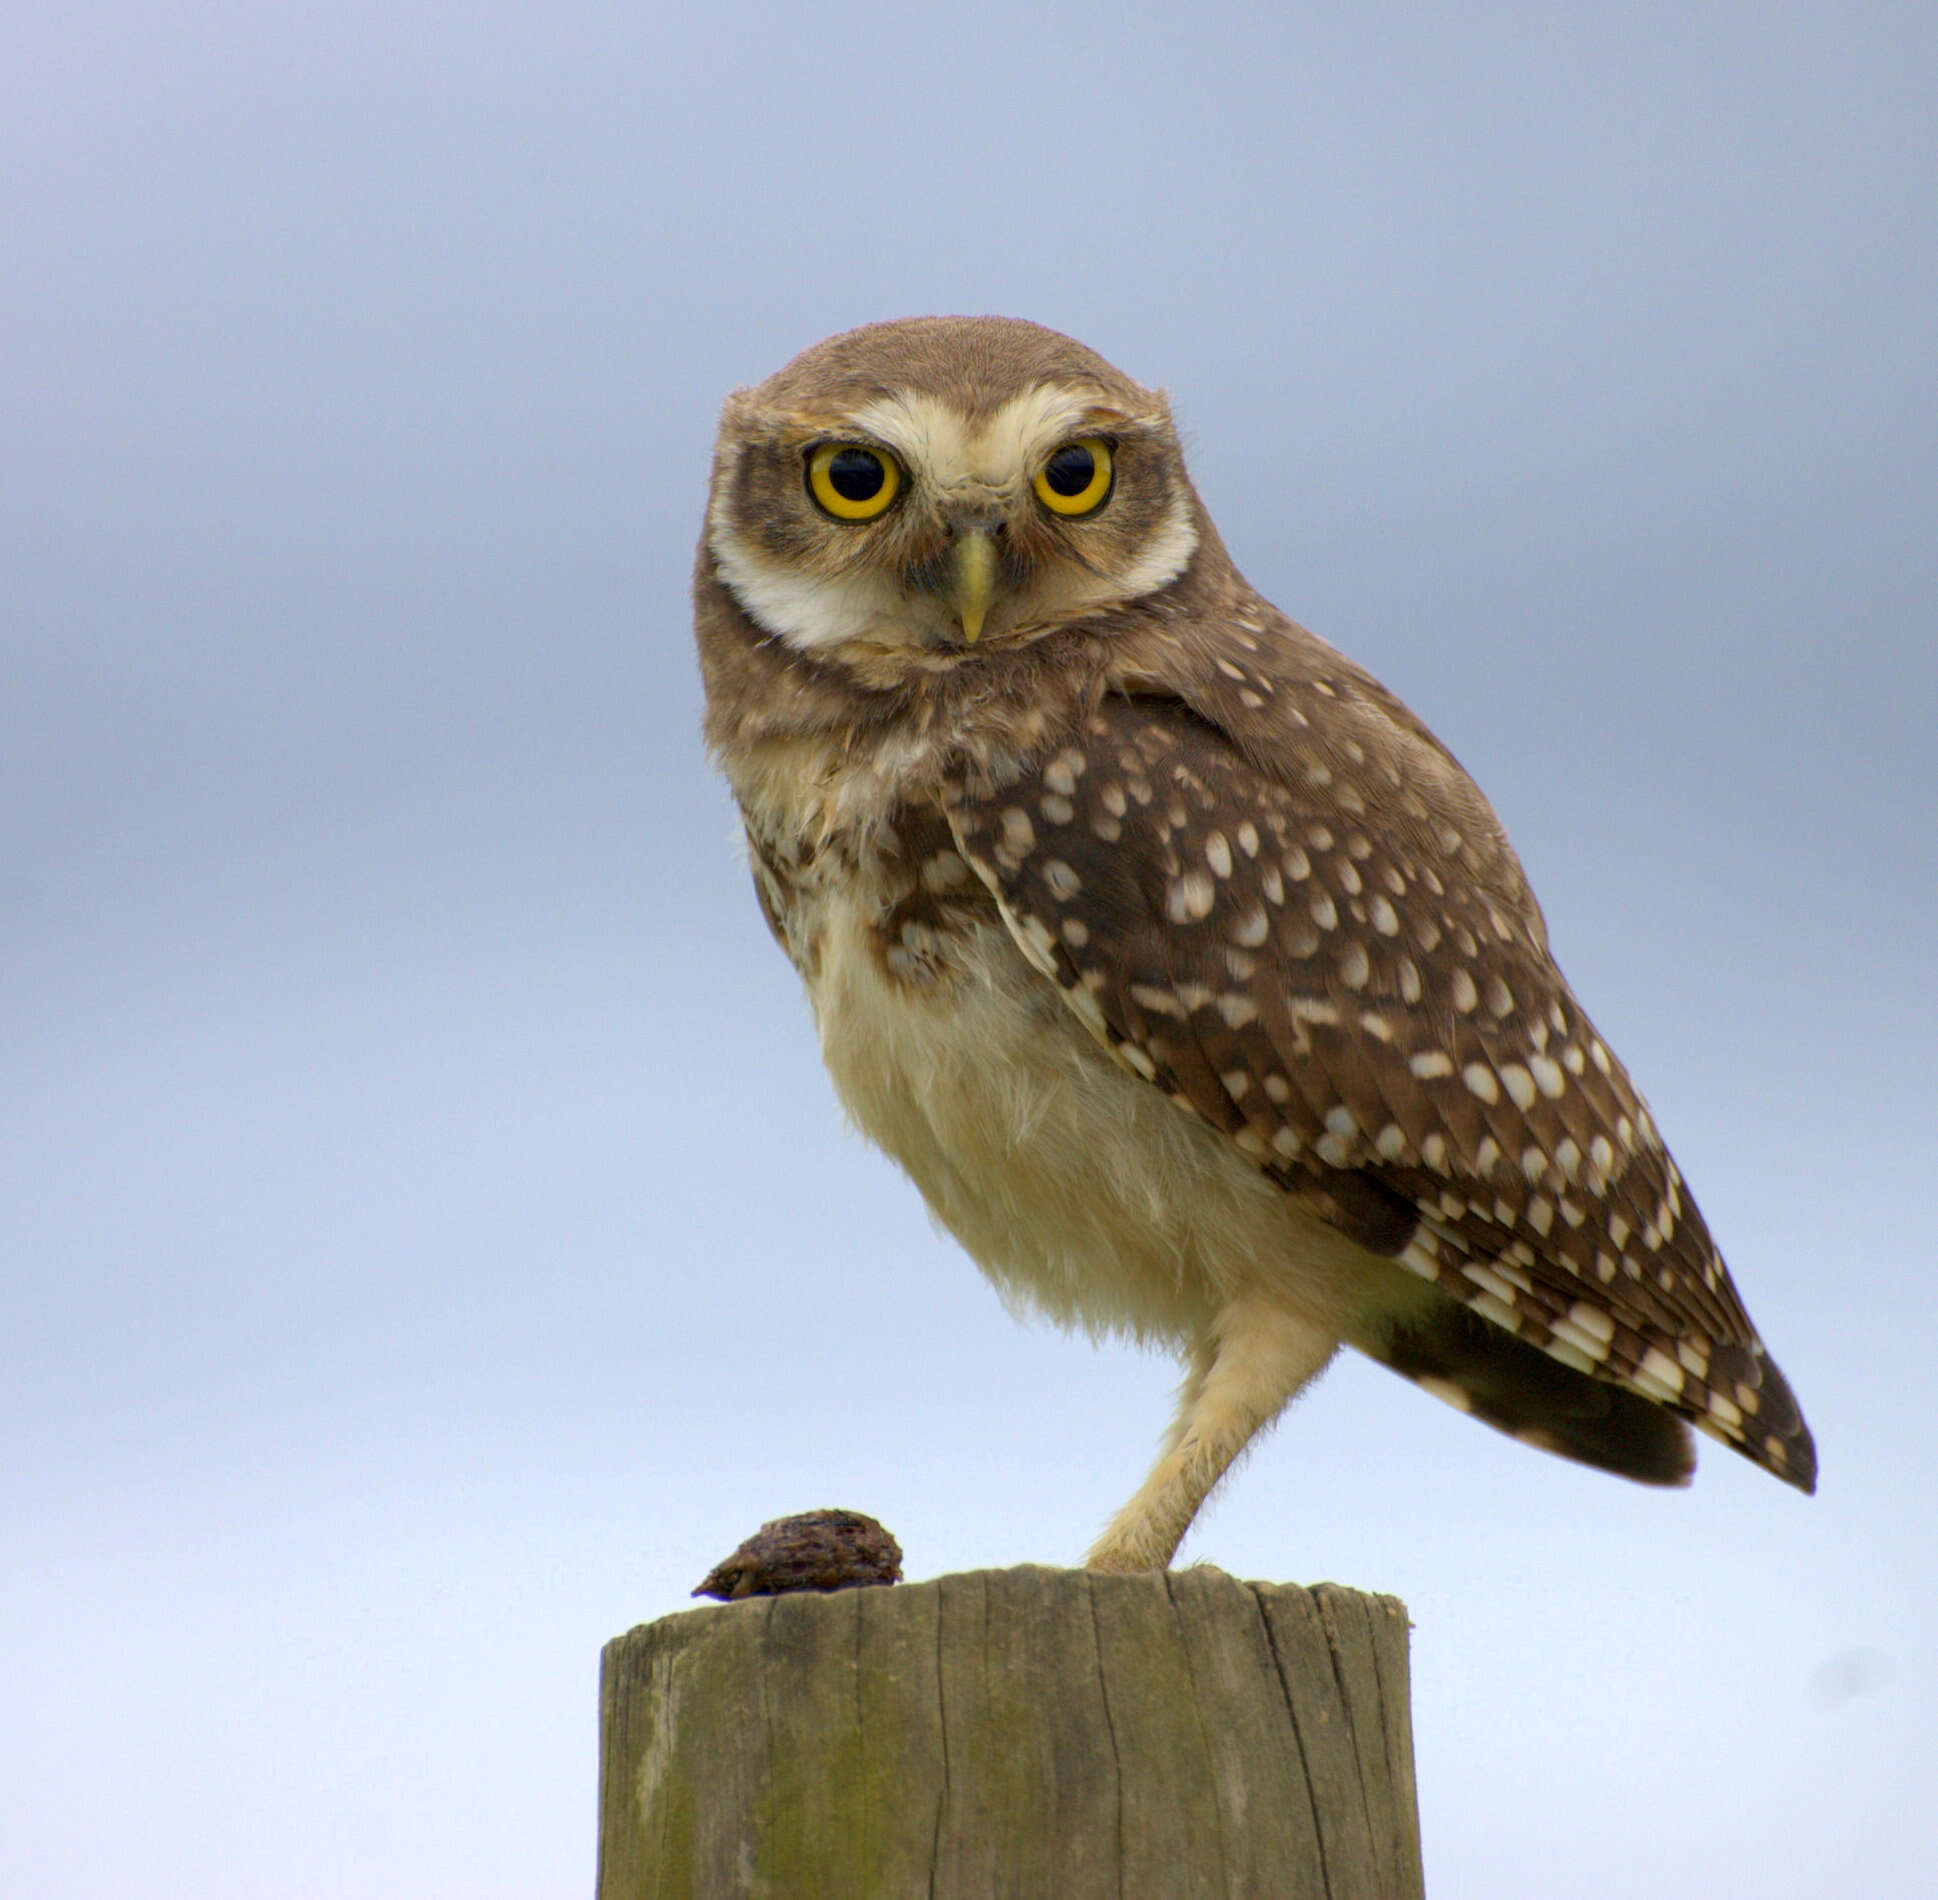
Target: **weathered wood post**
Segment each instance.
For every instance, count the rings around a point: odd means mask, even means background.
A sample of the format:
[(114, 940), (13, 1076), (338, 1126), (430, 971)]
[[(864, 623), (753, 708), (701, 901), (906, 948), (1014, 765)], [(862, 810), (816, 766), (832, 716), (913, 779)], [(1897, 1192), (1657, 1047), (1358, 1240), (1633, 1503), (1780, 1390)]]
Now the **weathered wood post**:
[(612, 1641), (603, 1653), (599, 1900), (1190, 1900), (1417, 1900), (1423, 1890), (1410, 1729), (1406, 1612), (1397, 1600), (1338, 1589), (1242, 1583), (1212, 1568), (1123, 1576), (1023, 1567), (946, 1576), (924, 1584), (759, 1598), (672, 1615)]

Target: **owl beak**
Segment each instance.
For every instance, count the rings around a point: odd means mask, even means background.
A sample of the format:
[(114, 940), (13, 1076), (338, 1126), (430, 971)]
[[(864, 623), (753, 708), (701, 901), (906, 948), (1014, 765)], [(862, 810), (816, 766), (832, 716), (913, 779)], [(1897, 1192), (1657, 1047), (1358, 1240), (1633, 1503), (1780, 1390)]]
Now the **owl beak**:
[(957, 534), (952, 552), (949, 599), (961, 626), (965, 642), (972, 644), (980, 638), (996, 584), (998, 563), (994, 538), (987, 529), (964, 529)]

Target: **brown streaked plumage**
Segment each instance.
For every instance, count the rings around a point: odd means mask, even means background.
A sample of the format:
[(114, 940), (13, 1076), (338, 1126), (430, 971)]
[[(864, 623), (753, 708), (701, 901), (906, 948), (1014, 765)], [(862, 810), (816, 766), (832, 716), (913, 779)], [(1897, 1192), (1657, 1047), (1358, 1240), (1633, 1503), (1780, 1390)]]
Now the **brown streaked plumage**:
[(1267, 604), (1239, 576), (1188, 480), (1166, 403), (1067, 337), (1008, 319), (916, 319), (829, 338), (726, 406), (695, 587), (709, 740), (741, 803), (764, 914), (808, 985), (829, 1070), (856, 1123), (908, 1170), (937, 1214), (1005, 1292), (1069, 1321), (1173, 1344), (1189, 1367), (1176, 1420), (1153, 1473), (1089, 1554), (1097, 1568), (1167, 1564), (1205, 1496), (1255, 1433), (1347, 1342), (1522, 1440), (1648, 1483), (1684, 1483), (1694, 1462), (1685, 1419), (1808, 1491), (1816, 1454), (1789, 1387), (1764, 1350), (1646, 1107), (1551, 961), (1542, 914), (1488, 802), (1429, 731), (1369, 675)]

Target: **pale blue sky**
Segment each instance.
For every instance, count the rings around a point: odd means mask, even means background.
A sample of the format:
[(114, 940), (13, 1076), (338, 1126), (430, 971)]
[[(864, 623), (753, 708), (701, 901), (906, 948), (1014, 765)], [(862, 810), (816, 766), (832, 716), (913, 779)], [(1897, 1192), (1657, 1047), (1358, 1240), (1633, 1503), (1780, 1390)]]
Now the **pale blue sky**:
[(1394, 1590), (1410, 1603), (1426, 1860), (1435, 1899), (1924, 1896), (1938, 1888), (1932, 1778), (1938, 1273), (1927, 1188), (1938, 1137), (1938, 347), (1938, 19), (1928, 7), (886, 7), (320, 6), (28, 4), (0, 38), (0, 1505), (0, 1891), (48, 1900), (537, 1900), (590, 1890), (598, 1645), (664, 1611), (763, 1517), (828, 1503), (874, 1511), (900, 1535), (913, 1573), (1075, 1557), (1141, 1474), (1168, 1411), (1167, 1364), (1014, 1323), (888, 1165), (842, 1130), (792, 975), (760, 926), (698, 728), (685, 591), (718, 401), (830, 329), (925, 310), (997, 310), (1066, 327), (1175, 400), (1200, 484), (1251, 579), (1402, 692), (1477, 774), (1521, 847), (1572, 981), (1639, 1078), (1819, 1436), (1824, 1488), (1809, 1502), (1709, 1446), (1693, 1491), (1663, 1497), (1526, 1453), (1363, 1364), (1340, 1365), (1239, 1475), (1185, 1550), (1242, 1574)]

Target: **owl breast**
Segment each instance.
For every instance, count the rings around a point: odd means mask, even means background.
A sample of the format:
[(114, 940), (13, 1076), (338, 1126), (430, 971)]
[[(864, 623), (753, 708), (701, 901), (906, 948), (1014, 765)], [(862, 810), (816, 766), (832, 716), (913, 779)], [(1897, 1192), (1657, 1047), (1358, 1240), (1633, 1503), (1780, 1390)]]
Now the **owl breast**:
[(891, 833), (895, 849), (852, 855), (823, 848), (811, 864), (762, 872), (765, 891), (784, 890), (780, 933), (804, 974), (829, 1075), (853, 1122), (912, 1176), (932, 1211), (1011, 1300), (1094, 1330), (1177, 1344), (1190, 1340), (1233, 1294), (1264, 1282), (1329, 1327), (1341, 1330), (1389, 1271), (1297, 1208), (1220, 1136), (1123, 1068), (1086, 1030), (1016, 947), (992, 900), (959, 856), (938, 813), (932, 830), (903, 821)]

